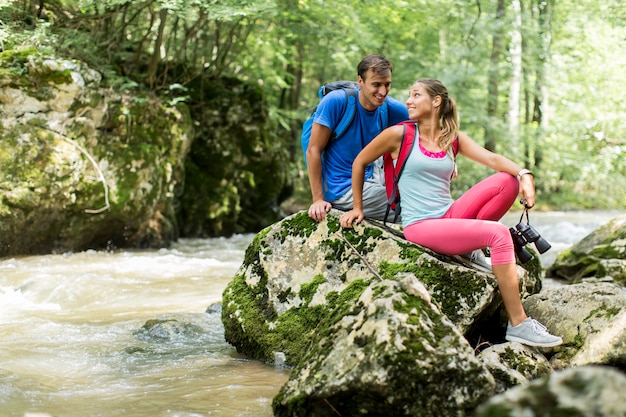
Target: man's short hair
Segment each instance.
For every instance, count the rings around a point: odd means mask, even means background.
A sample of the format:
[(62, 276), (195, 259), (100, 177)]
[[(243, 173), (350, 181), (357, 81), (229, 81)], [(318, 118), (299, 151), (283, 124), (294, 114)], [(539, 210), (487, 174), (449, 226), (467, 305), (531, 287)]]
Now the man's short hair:
[(365, 80), (367, 71), (371, 70), (376, 75), (382, 76), (386, 76), (392, 73), (393, 67), (392, 63), (387, 59), (383, 56), (376, 54), (372, 54), (367, 56), (361, 60), (357, 67), (357, 72), (360, 77)]

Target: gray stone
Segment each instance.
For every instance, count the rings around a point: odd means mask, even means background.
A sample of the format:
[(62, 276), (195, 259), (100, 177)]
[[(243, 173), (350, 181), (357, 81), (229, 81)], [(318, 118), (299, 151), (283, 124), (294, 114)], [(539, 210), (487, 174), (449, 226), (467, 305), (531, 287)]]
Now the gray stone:
[[(484, 322), (498, 317), (503, 307), (494, 274), (481, 272), (407, 241), (374, 222), (365, 221), (354, 229), (342, 230), (338, 221), (341, 212), (332, 209), (324, 222), (316, 223), (304, 212), (297, 213), (261, 231), (247, 249), (243, 264), (223, 293), (222, 312), (226, 340), (240, 352), (270, 364), (274, 362), (276, 352), (282, 353), (280, 363), (293, 368), (289, 381), (274, 400), (274, 415), (366, 415), (457, 416), (470, 415), (476, 406), (493, 394), (495, 382), (487, 368), (476, 356), (466, 337), (474, 331), (482, 333)], [(520, 286), (524, 296), (540, 291), (541, 285), (537, 268), (529, 271), (519, 267)]]
[(592, 278), (598, 281), (611, 280), (622, 285), (626, 285), (626, 214), (610, 220), (607, 224), (598, 228), (567, 250), (560, 253), (553, 264), (546, 271), (547, 277), (563, 280), (572, 283), (576, 283)]
[(583, 366), (556, 372), (551, 375), (511, 389), (505, 393), (497, 396), (478, 408), (476, 417), (527, 417), (556, 416), (581, 417), (585, 416), (604, 417), (622, 417), (626, 415), (626, 401), (624, 401), (624, 386), (626, 386), (626, 376), (618, 371), (611, 368), (592, 366)]
[(494, 383), (492, 376), (475, 357), (473, 350), (458, 330), (433, 303), (425, 287), (412, 275), (406, 275), (394, 280), (376, 280), (363, 291), (350, 311), (333, 315), (329, 320), (334, 324), (320, 331), (320, 336), (313, 339), (306, 354), (273, 402), (275, 416), (299, 416), (330, 415), (335, 411), (338, 415), (419, 416), (455, 416), (467, 414), (493, 393)]
[(496, 384), (495, 393), (501, 393), (514, 386), (523, 384), (537, 378), (551, 374), (553, 370), (549, 362), (544, 355), (536, 349), (517, 343), (512, 343), (508, 342), (491, 346), (485, 349), (478, 354), (478, 358), (486, 367), (494, 377)]
[(544, 289), (540, 294), (530, 296), (522, 302), (529, 316), (539, 315), (551, 330), (563, 338), (564, 346), (555, 349), (558, 353), (551, 359), (552, 367), (559, 368), (592, 364), (602, 364), (626, 368), (626, 288), (610, 283), (582, 283)]
[[(396, 279), (404, 273), (412, 274), (423, 284), (442, 312), (465, 335), (480, 327), (480, 322), (497, 313), (502, 304), (494, 274), (477, 271), (454, 262), (449, 258), (404, 240), (380, 227), (366, 221), (353, 230), (341, 230), (338, 219), (341, 212), (332, 209), (325, 221), (317, 223), (310, 219), (304, 211), (291, 216), (259, 233), (248, 248), (242, 266), (224, 291), (222, 305), (226, 339), (241, 352), (269, 363), (273, 360), (273, 352), (280, 351), (286, 353), (287, 363), (294, 365), (298, 363), (308, 348), (308, 342), (318, 332), (317, 328), (323, 320), (337, 308), (345, 308), (337, 301), (354, 302), (358, 297), (350, 292), (361, 291), (375, 280)], [(519, 268), (522, 295), (538, 292), (541, 285), (539, 277)]]

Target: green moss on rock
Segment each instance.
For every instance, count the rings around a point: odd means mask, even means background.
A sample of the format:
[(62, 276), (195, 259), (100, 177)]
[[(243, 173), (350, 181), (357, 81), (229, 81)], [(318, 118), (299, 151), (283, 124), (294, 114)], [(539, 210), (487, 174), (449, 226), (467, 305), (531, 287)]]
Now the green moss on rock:
[[(307, 302), (303, 306), (290, 309), (279, 315), (269, 303), (264, 280), (253, 287), (247, 286), (244, 275), (237, 275), (229, 284), (223, 293), (222, 310), (222, 321), (224, 325), (226, 340), (235, 346), (239, 352), (266, 362), (272, 362), (276, 351), (285, 354), (287, 363), (293, 364), (298, 363), (308, 350), (309, 344), (313, 337), (328, 331), (329, 315), (339, 319), (343, 316), (336, 310), (346, 305), (345, 300), (360, 296), (366, 285), (357, 280), (340, 293), (333, 292), (329, 294), (329, 303), (312, 307), (308, 305), (318, 286), (325, 281), (323, 276), (318, 276), (310, 284), (303, 286), (299, 295)], [(265, 317), (268, 321), (259, 321), (257, 317)]]
[(304, 238), (308, 238), (317, 229), (318, 225), (316, 221), (310, 218), (306, 212), (300, 212), (281, 222), (281, 227), (280, 231), (281, 241), (282, 243), (289, 236), (296, 236)]
[(298, 294), (301, 299), (304, 300), (305, 304), (308, 305), (317, 291), (318, 287), (322, 284), (326, 282), (326, 278), (322, 275), (316, 275), (311, 282), (308, 283), (301, 286), (299, 294)]

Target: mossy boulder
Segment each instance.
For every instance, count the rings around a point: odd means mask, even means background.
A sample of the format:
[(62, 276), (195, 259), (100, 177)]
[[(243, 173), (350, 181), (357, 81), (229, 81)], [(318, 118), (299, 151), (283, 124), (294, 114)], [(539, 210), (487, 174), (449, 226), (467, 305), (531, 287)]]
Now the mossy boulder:
[(560, 253), (553, 264), (546, 270), (546, 277), (562, 280), (571, 283), (577, 283), (583, 281), (597, 280), (613, 281), (621, 285), (626, 285), (626, 214), (612, 219), (604, 225), (598, 228), (570, 248)]
[[(305, 211), (297, 213), (261, 231), (247, 249), (243, 264), (223, 293), (222, 312), (226, 340), (246, 355), (270, 363), (277, 357), (294, 368), (289, 381), (274, 400), (274, 415), (331, 415), (333, 409), (344, 415), (469, 415), (477, 405), (493, 394), (495, 383), (487, 368), (476, 358), (471, 341), (490, 335), (496, 343), (502, 341), (505, 324), (502, 320), (502, 304), (493, 274), (481, 272), (407, 241), (375, 222), (365, 221), (353, 229), (343, 230), (339, 224), (340, 211), (331, 210), (326, 220), (318, 223), (310, 219)], [(537, 293), (541, 287), (540, 275), (519, 267), (518, 271), (522, 296)]]
[[(247, 249), (243, 264), (224, 292), (222, 316), (225, 326), (226, 339), (241, 352), (260, 360), (271, 362), (275, 352), (285, 352), (289, 364), (294, 365), (303, 357), (316, 326), (329, 314), (333, 312), (339, 298), (358, 299), (361, 291), (375, 279), (396, 279), (404, 274), (412, 274), (424, 284), (442, 311), (461, 332), (471, 338), (476, 333), (487, 333), (481, 324), (499, 317), (502, 305), (494, 275), (466, 267), (450, 258), (409, 242), (375, 223), (366, 221), (353, 229), (341, 229), (339, 222), (340, 211), (332, 210), (325, 221), (318, 223), (310, 219), (305, 211), (294, 214), (260, 232)], [(519, 267), (520, 290), (524, 296), (538, 292), (542, 286), (540, 278)]]
[(206, 79), (199, 77), (183, 91), (171, 89), (160, 96), (141, 90), (131, 81), (123, 87), (109, 88), (99, 72), (78, 61), (54, 57), (34, 49), (3, 51), (0, 55), (0, 112), (3, 127), (0, 139), (0, 257), (16, 255), (129, 247), (163, 247), (180, 237), (220, 236), (240, 232), (255, 232), (280, 219), (279, 204), (290, 191), (285, 166), (289, 157), (269, 124), (260, 88), (232, 79)]
[(556, 369), (594, 364), (600, 364), (626, 369), (626, 288), (612, 283), (581, 283), (572, 285), (552, 286), (544, 289), (541, 293), (530, 296), (522, 302), (529, 316), (541, 315), (543, 323), (563, 338), (564, 343), (550, 359), (552, 367)]
[(156, 98), (137, 95), (133, 96), (101, 88), (101, 77), (99, 73), (79, 62), (48, 56), (34, 50), (3, 52), (0, 56), (0, 114), (3, 126), (0, 151), (0, 256), (82, 250), (89, 248), (126, 247), (160, 247), (179, 236), (175, 216), (175, 199), (184, 176), (184, 157), (190, 144), (191, 118), (183, 105), (172, 106)]
[(411, 273), (380, 281), (375, 279), (353, 300), (338, 300), (337, 307), (317, 328), (305, 355), (293, 371), (289, 380), (273, 400), (274, 416), (323, 416), (332, 414), (358, 416), (447, 416), (470, 415), (472, 410), (492, 395), (495, 384), (490, 373), (475, 356), (474, 350), (458, 330), (433, 302), (424, 285)]
[(582, 366), (557, 372), (517, 387), (493, 398), (479, 408), (475, 417), (496, 417), (549, 416), (577, 417), (579, 416), (610, 417), (626, 416), (626, 403), (624, 399), (623, 390), (626, 383), (626, 377), (623, 373), (611, 368), (597, 366)]

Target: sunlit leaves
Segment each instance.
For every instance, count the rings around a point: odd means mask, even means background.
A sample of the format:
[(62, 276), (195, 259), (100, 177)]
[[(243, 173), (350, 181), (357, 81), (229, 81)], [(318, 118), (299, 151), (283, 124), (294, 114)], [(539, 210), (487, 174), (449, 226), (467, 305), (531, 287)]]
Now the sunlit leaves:
[[(301, 122), (318, 100), (316, 93), (319, 84), (337, 79), (356, 79), (356, 64), (368, 53), (383, 53), (395, 63), (391, 95), (403, 101), (412, 82), (421, 77), (442, 79), (458, 103), (462, 128), (481, 144), (487, 128), (496, 133), (496, 150), (520, 162), (526, 158), (530, 164), (542, 158), (537, 184), (545, 195), (556, 195), (565, 188), (599, 190), (611, 183), (610, 193), (624, 195), (626, 118), (626, 11), (623, 0), (520, 0), (521, 8), (515, 16), (507, 0), (504, 15), (496, 16), (498, 0), (400, 0), (392, 2), (373, 0), (92, 0), (18, 1), (0, 0), (0, 43), (3, 49), (34, 42), (39, 47), (55, 44), (64, 53), (87, 61), (113, 79), (114, 72), (132, 78), (141, 86), (148, 62), (156, 59), (158, 66), (154, 86), (180, 102), (187, 94), (167, 87), (182, 85), (199, 73), (232, 76), (261, 85), (276, 126), (297, 137)], [(512, 124), (506, 111), (512, 77), (511, 32), (513, 17), (521, 18), (523, 72), (520, 101), (520, 141), (513, 141), (507, 131)], [(468, 168), (458, 181), (465, 187), (484, 174), (479, 168)], [(8, 21), (23, 12), (29, 32), (18, 32)], [(504, 45), (492, 61), (493, 41), (498, 35)], [(542, 124), (532, 120), (535, 102), (543, 115)], [(156, 41), (161, 20), (165, 20), (162, 43)], [(40, 21), (32, 20), (42, 3), (45, 7)], [(489, 90), (491, 79), (497, 79), (499, 89)], [(490, 113), (487, 104), (495, 101), (497, 110)], [(546, 6), (554, 6), (553, 14), (543, 13)], [(110, 81), (113, 86), (125, 82)], [(498, 77), (489, 77), (496, 70)]]

